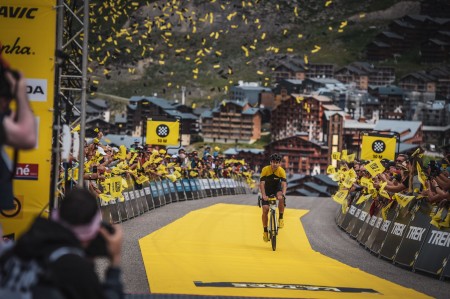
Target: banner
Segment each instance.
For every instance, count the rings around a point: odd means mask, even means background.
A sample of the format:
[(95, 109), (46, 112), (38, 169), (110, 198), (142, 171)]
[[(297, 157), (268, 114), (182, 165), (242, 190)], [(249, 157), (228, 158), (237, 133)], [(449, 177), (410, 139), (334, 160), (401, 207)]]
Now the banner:
[(425, 239), (425, 237), (430, 226), (430, 219), (429, 215), (430, 211), (430, 206), (426, 204), (422, 204), (416, 206), (414, 210), (414, 214), (411, 216), (411, 220), (408, 227), (406, 229), (406, 234), (396, 254), (394, 261), (396, 263), (412, 268), (413, 265), (419, 253), (421, 246)]
[[(27, 167), (33, 175), (24, 177), (19, 171), (14, 181), (14, 192), (16, 199), (18, 211), (12, 213), (8, 211), (0, 216), (0, 222), (6, 235), (14, 235), (14, 239), (25, 231), (35, 217), (47, 209), (50, 197), (52, 137), (54, 90), (54, 74), (56, 38), (56, 0), (2, 0), (0, 10), (0, 41), (3, 46), (1, 50), (4, 58), (12, 68), (21, 71), (27, 80), (27, 91), (38, 125), (38, 141), (35, 149), (28, 151), (20, 151), (19, 162), (23, 167)], [(8, 148), (8, 153), (12, 152)]]
[(180, 122), (178, 120), (170, 121), (155, 121), (151, 119), (147, 121), (146, 140), (147, 144), (158, 145), (166, 145), (164, 146), (173, 145), (179, 145), (180, 126)]
[(380, 251), (380, 255), (390, 260), (394, 259), (397, 252), (403, 239), (407, 234), (408, 230), (408, 226), (412, 216), (408, 212), (408, 207), (403, 207), (397, 210), (397, 214), (393, 221), (393, 223), (389, 231)]
[(397, 141), (396, 137), (393, 137), (389, 135), (373, 134), (366, 134), (368, 135), (363, 135), (362, 139), (361, 160), (369, 160), (382, 159), (395, 160), (395, 156)]

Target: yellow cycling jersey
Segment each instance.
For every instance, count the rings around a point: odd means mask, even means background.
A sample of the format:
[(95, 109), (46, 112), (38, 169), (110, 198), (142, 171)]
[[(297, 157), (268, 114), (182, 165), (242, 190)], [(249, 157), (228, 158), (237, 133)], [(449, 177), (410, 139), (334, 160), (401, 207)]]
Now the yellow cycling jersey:
[(260, 181), (264, 181), (265, 183), (265, 192), (267, 196), (274, 195), (279, 191), (281, 191), (281, 183), (282, 181), (286, 182), (286, 174), (285, 170), (281, 167), (278, 167), (274, 172), (272, 169), (270, 165), (266, 166), (262, 169), (260, 177)]

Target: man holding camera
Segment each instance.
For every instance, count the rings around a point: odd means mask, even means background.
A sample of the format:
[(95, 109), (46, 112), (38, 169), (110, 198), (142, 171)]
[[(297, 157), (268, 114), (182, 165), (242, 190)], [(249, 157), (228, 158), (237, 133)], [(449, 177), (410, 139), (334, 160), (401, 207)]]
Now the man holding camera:
[[(34, 298), (95, 299), (99, 298), (112, 299), (123, 299), (123, 287), (120, 277), (121, 251), (123, 239), (123, 233), (120, 226), (111, 226), (102, 222), (99, 208), (95, 197), (87, 189), (73, 189), (61, 203), (59, 210), (52, 213), (51, 219), (37, 218), (28, 231), (19, 238), (14, 247), (3, 254), (0, 259), (0, 285), (15, 288), (22, 291), (28, 282), (24, 280), (19, 267), (14, 267), (14, 258), (26, 261), (34, 260), (44, 269), (36, 285), (32, 290)], [(108, 257), (110, 264), (102, 284), (96, 273), (93, 260), (98, 257)]]
[[(0, 193), (2, 196), (0, 199), (0, 209), (5, 210), (14, 209), (13, 198), (12, 178), (15, 171), (15, 167), (3, 150), (3, 145), (8, 145), (16, 149), (31, 149), (35, 147), (37, 139), (37, 131), (35, 118), (30, 106), (27, 95), (27, 88), (25, 79), (20, 73), (9, 68), (6, 62), (0, 57)], [(14, 98), (16, 101), (16, 111), (11, 111), (10, 104)]]

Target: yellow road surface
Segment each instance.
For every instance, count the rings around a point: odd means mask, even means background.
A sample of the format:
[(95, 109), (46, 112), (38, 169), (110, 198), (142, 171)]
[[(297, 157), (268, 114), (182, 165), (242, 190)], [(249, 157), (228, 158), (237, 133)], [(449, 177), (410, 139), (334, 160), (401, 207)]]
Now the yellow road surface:
[(226, 204), (219, 204), (192, 212), (157, 231), (139, 240), (151, 293), (263, 297), (300, 298), (428, 298), (423, 294), (395, 284), (339, 262), (312, 250), (299, 218), (306, 214), (306, 210), (287, 209), (285, 215), (285, 227), (280, 230), (277, 240), (277, 251), (272, 251), (270, 244), (262, 241), (261, 210), (257, 207)]

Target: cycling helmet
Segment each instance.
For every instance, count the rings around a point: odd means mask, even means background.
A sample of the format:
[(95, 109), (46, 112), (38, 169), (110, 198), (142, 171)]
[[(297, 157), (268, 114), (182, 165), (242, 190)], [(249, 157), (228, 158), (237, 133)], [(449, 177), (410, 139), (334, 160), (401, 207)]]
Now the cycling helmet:
[(271, 155), (270, 156), (270, 161), (274, 161), (281, 162), (282, 158), (282, 156), (276, 153), (275, 153)]

